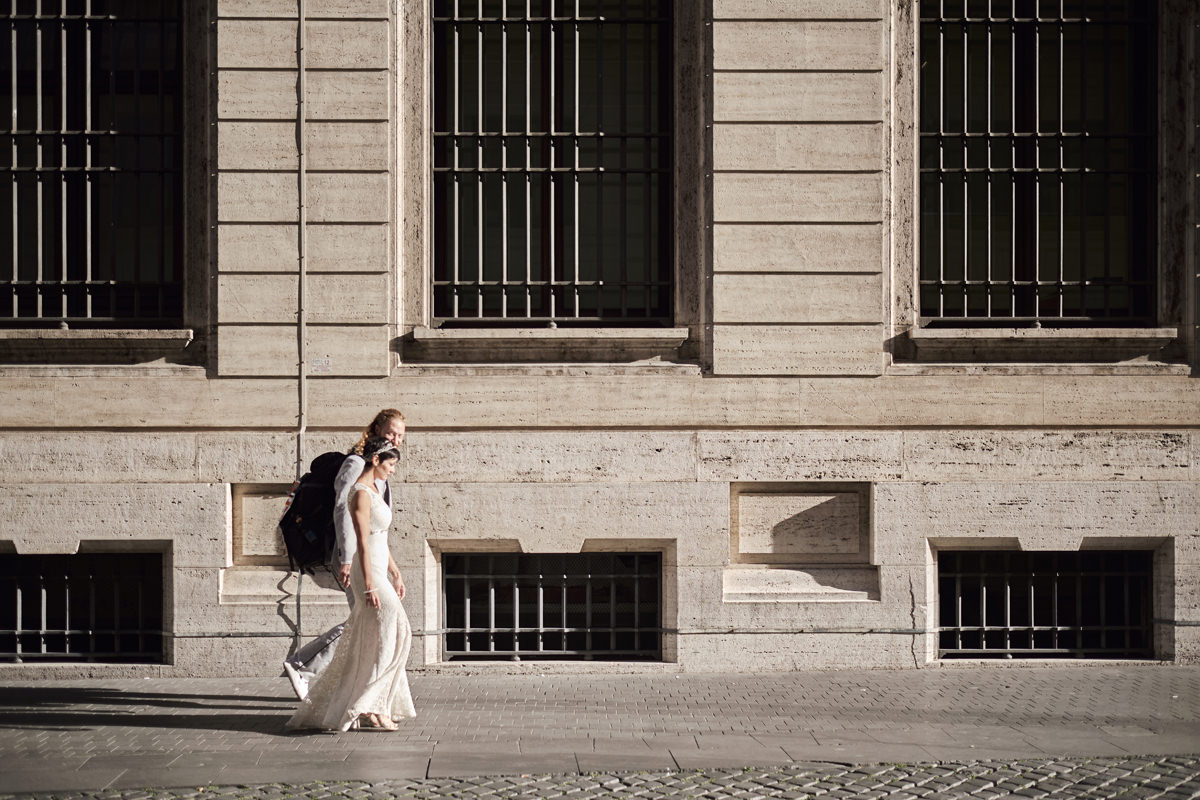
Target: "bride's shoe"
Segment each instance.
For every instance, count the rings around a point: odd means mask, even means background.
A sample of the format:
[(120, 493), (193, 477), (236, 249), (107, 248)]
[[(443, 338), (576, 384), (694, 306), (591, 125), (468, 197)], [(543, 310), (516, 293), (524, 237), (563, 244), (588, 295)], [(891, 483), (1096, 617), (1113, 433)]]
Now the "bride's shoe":
[(394, 731), (398, 729), (398, 724), (388, 719), (375, 714), (363, 714), (351, 723), (350, 730), (366, 732), (371, 732)]

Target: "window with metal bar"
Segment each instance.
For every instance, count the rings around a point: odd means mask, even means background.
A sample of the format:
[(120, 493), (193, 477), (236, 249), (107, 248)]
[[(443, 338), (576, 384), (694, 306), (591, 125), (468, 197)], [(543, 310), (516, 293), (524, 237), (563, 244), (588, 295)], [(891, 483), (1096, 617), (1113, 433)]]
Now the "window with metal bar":
[(1007, 551), (943, 551), (938, 553), (938, 648), (940, 657), (1001, 658), (1152, 658), (1152, 553), (1148, 551), (1070, 551), (1029, 552)]
[(436, 324), (669, 324), (672, 311), (672, 13), (670, 0), (433, 0), (433, 314)]
[(5, 32), (0, 37), (0, 93), (9, 109), (0, 150), (0, 168), (9, 179), (0, 192), (0, 216), (6, 235), (0, 247), (0, 273), (5, 285), (0, 322), (3, 326), (152, 327), (178, 323), (182, 318), (183, 288), (181, 261), (182, 108), (181, 7), (178, 0), (0, 0), (7, 7)]
[(30, 555), (0, 555), (0, 662), (62, 662), (163, 663), (163, 561), (160, 553), (122, 554)]
[(581, 554), (444, 554), (443, 559), (444, 658), (450, 659), (657, 659), (661, 657), (661, 553), (585, 553)]
[(1074, 325), (1142, 326), (1156, 323), (1156, 3), (1145, 0), (921, 0), (919, 30), (920, 229), (919, 307), (923, 323), (1069, 326)]

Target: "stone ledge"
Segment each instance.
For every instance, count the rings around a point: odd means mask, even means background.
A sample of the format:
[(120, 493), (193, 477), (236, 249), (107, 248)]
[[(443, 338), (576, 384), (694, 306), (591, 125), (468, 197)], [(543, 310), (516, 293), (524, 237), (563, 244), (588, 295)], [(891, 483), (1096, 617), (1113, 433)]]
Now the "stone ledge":
[(1158, 357), (1162, 350), (1178, 338), (1178, 328), (913, 328), (907, 334), (915, 349), (917, 362), (1002, 362), (1087, 363), (1111, 364)]
[(878, 568), (857, 566), (837, 567), (731, 567), (723, 570), (723, 603), (802, 603), (869, 602), (878, 601), (880, 596)]
[(193, 363), (198, 355), (197, 348), (192, 347), (195, 337), (192, 329), (0, 329), (0, 365), (143, 365), (148, 362), (171, 363)]
[(450, 363), (494, 363), (565, 362), (627, 363), (662, 359), (669, 361), (678, 358), (680, 348), (688, 340), (688, 328), (609, 328), (599, 327), (577, 328), (431, 328), (419, 327), (396, 342), (403, 361)]

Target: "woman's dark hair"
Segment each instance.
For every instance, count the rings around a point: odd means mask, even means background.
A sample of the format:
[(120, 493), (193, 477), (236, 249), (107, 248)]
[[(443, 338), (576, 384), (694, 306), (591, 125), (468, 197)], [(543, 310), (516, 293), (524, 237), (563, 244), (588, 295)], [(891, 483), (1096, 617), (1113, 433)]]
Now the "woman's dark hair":
[(399, 459), (400, 454), (396, 447), (384, 437), (376, 436), (372, 436), (367, 439), (363, 447), (362, 456), (368, 463), (374, 456), (378, 455), (380, 460)]

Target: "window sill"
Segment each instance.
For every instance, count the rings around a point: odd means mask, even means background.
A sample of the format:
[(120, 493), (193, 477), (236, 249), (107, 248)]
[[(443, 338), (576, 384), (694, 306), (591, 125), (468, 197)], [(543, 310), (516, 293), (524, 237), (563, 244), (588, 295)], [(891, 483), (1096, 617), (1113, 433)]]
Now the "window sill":
[(398, 341), (403, 362), (455, 364), (468, 363), (626, 363), (678, 359), (681, 346), (688, 340), (688, 328), (538, 328), (434, 329), (419, 327)]
[(195, 363), (194, 332), (190, 329), (0, 329), (0, 365), (134, 365)]
[(1160, 328), (915, 328), (908, 333), (918, 364), (943, 364), (1012, 363), (1112, 365), (1117, 364), (1143, 364), (1156, 367), (1173, 365), (1161, 363), (1164, 350), (1178, 338), (1178, 329)]

